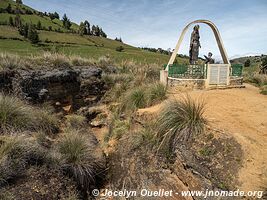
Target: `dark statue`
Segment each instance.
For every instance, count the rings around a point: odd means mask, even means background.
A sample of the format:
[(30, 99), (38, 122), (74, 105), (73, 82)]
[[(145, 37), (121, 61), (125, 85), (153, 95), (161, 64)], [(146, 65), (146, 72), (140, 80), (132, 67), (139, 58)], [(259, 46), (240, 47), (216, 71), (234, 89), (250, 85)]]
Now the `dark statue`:
[(199, 25), (195, 25), (197, 26), (194, 26), (193, 31), (191, 34), (190, 44), (189, 57), (189, 61), (191, 65), (196, 64), (196, 63), (198, 59), (199, 52), (199, 48), (201, 48), (200, 41), (199, 29)]
[(210, 52), (209, 51), (208, 56), (204, 55), (205, 59), (206, 59), (205, 64), (214, 64), (215, 62), (215, 61), (212, 57), (213, 54)]

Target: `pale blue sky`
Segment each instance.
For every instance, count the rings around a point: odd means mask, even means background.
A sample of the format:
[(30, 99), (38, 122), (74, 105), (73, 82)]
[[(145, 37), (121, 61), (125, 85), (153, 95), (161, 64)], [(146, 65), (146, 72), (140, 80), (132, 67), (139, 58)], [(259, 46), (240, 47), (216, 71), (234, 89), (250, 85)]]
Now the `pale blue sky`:
[[(52, 12), (56, 11), (62, 16), (65, 12), (72, 21), (78, 23), (87, 19), (90, 23), (101, 25), (110, 38), (122, 37), (123, 41), (134, 46), (145, 47), (160, 47), (165, 49), (169, 48), (173, 49), (184, 26), (189, 22), (198, 19), (207, 19), (213, 21), (217, 26), (223, 39), (229, 57), (240, 55), (267, 53), (267, 0), (189, 0), (185, 1), (179, 0), (67, 0), (23, 0), (24, 3), (38, 10)], [(208, 51), (212, 51), (216, 58), (219, 54), (213, 34), (207, 26), (200, 24), (200, 30), (202, 47), (200, 51), (200, 55), (207, 54)], [(188, 54), (189, 37), (190, 33), (188, 33), (184, 41), (183, 46), (179, 53)]]

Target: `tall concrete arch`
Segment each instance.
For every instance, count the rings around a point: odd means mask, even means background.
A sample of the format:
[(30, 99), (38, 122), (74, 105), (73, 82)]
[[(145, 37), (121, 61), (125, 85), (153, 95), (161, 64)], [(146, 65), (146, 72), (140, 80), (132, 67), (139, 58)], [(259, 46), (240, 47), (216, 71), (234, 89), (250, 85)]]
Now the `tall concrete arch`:
[(222, 57), (224, 64), (230, 64), (226, 51), (224, 47), (223, 42), (218, 29), (214, 23), (208, 20), (196, 20), (190, 23), (186, 26), (185, 27), (182, 32), (175, 48), (174, 52), (173, 52), (171, 57), (165, 70), (168, 71), (169, 65), (173, 64), (173, 63), (175, 59), (182, 42), (186, 33), (186, 32), (191, 25), (199, 23), (203, 23), (208, 25), (212, 30), (215, 36), (218, 47), (220, 51), (220, 53)]

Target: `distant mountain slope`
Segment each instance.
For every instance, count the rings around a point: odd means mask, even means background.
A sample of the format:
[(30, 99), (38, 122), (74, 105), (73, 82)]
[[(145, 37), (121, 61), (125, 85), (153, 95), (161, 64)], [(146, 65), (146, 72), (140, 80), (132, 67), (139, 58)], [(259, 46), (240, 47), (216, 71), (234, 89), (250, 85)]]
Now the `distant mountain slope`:
[[(9, 25), (10, 16), (14, 20), (16, 15), (15, 13), (17, 4), (11, 0), (0, 0), (0, 52), (6, 52), (21, 55), (25, 55), (38, 54), (44, 51), (49, 51), (63, 53), (69, 55), (77, 55), (89, 58), (98, 58), (105, 55), (109, 55), (117, 62), (121, 62), (125, 60), (131, 60), (142, 63), (157, 63), (161, 65), (168, 63), (169, 56), (156, 52), (151, 52), (125, 44), (125, 43), (107, 38), (90, 35), (84, 35), (82, 36), (78, 34), (79, 26), (73, 22), (70, 30), (64, 29), (62, 20), (56, 19), (51, 20), (51, 18), (42, 14), (41, 12), (29, 7), (25, 5), (19, 5), (20, 15), (23, 24), (27, 23), (37, 26), (39, 20), (44, 29), (38, 31), (40, 42), (36, 45), (31, 44), (29, 40), (20, 35), (17, 28)], [(12, 12), (8, 13), (6, 9), (10, 3)], [(187, 59), (181, 58), (176, 58), (182, 62), (186, 62)], [(118, 51), (118, 47), (122, 47), (122, 51)]]
[[(50, 26), (53, 30), (59, 30), (59, 29), (64, 32), (70, 31), (72, 30), (77, 31), (78, 31), (79, 27), (76, 23), (72, 22), (71, 30), (69, 30), (65, 29), (61, 20), (57, 19), (55, 19), (51, 20), (48, 16), (43, 16), (39, 15), (40, 12), (23, 4), (21, 6), (20, 4), (21, 18), (23, 23), (29, 23), (37, 25), (38, 21), (40, 21), (42, 26), (43, 27), (48, 30)], [(10, 16), (11, 17), (15, 18), (15, 13), (9, 14), (11, 13), (5, 13), (1, 12), (0, 15), (0, 24), (4, 25), (8, 24)], [(1, 0), (0, 3), (0, 9), (6, 9), (10, 3), (12, 10), (16, 10), (16, 4), (14, 1), (10, 0)]]

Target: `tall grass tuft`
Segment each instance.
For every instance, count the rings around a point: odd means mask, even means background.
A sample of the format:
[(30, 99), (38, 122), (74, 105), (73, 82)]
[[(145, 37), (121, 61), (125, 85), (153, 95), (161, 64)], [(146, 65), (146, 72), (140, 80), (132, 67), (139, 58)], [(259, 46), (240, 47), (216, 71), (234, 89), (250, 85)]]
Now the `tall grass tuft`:
[(152, 105), (156, 103), (164, 100), (165, 98), (166, 100), (166, 91), (167, 93), (166, 85), (165, 87), (162, 83), (156, 82), (158, 83), (153, 84), (149, 87), (147, 92), (148, 94), (148, 105)]
[(7, 132), (11, 130), (20, 131), (26, 130), (33, 131), (56, 132), (58, 125), (58, 120), (50, 111), (39, 108), (35, 108), (31, 106), (26, 104), (22, 101), (15, 97), (10, 96), (0, 95), (0, 130)]
[(102, 167), (103, 169), (102, 163), (98, 162), (97, 161), (93, 154), (93, 149), (95, 145), (93, 140), (87, 139), (89, 138), (83, 135), (77, 131), (72, 130), (72, 132), (66, 133), (64, 137), (61, 140), (58, 145), (58, 152), (60, 153), (60, 157), (62, 165), (61, 168), (75, 180), (79, 186), (84, 190), (88, 190), (91, 185), (95, 183), (95, 178)]
[(23, 64), (22, 59), (21, 60), (18, 56), (4, 53), (1, 53), (0, 56), (0, 69), (16, 69), (14, 68), (22, 67)]
[(159, 116), (157, 123), (158, 127), (157, 136), (159, 140), (159, 145), (158, 149), (162, 148), (172, 153), (175, 149), (175, 146), (180, 142), (187, 141), (193, 137), (203, 132), (206, 121), (203, 115), (204, 111), (205, 105), (203, 101), (194, 101), (190, 96), (186, 96), (181, 99), (177, 100), (173, 100), (166, 102), (164, 107)]
[(7, 183), (11, 180), (23, 174), (28, 165), (35, 164), (43, 164), (46, 160), (46, 152), (35, 142), (31, 140), (27, 139), (23, 137), (14, 137), (1, 137), (0, 140), (0, 186)]
[(147, 103), (146, 92), (144, 87), (136, 87), (138, 88), (134, 88), (128, 91), (126, 95), (125, 93), (125, 96), (122, 101), (122, 105), (121, 106), (122, 110), (135, 110), (139, 108), (143, 108), (145, 107)]
[(71, 115), (67, 115), (66, 118), (66, 123), (67, 127), (77, 129), (82, 129), (86, 124), (86, 117), (85, 117), (81, 115), (73, 114), (69, 114)]

